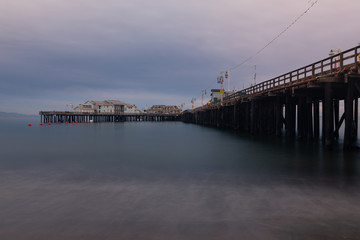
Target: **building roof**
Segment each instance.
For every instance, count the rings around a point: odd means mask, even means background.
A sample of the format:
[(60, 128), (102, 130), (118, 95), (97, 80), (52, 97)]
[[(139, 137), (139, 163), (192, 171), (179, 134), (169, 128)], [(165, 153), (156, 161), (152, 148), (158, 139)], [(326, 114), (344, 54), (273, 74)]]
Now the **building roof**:
[(211, 89), (211, 92), (220, 92), (222, 90), (220, 89)]
[(148, 112), (181, 112), (182, 110), (180, 106), (172, 105), (154, 105), (150, 107), (151, 108), (144, 111)]
[(97, 105), (101, 105), (105, 106), (104, 105), (108, 106), (115, 105), (122, 105), (130, 107), (134, 107), (135, 105), (136, 104), (131, 104), (118, 100), (107, 100), (101, 101), (95, 100), (91, 100), (86, 102), (82, 105), (87, 105), (85, 104), (89, 103)]
[(91, 101), (87, 101), (82, 105), (86, 105), (88, 103), (95, 105), (112, 105), (112, 104), (105, 101), (89, 100)]
[(131, 107), (135, 106), (135, 104), (130, 104), (122, 101), (116, 100), (106, 100), (104, 101), (112, 104), (115, 105), (123, 105)]

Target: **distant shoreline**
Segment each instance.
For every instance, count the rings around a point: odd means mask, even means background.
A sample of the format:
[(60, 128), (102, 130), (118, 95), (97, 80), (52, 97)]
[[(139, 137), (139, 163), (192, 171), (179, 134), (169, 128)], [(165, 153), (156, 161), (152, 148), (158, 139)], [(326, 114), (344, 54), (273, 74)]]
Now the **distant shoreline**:
[(0, 119), (15, 119), (30, 118), (30, 117), (32, 118), (37, 116), (38, 115), (23, 114), (17, 113), (1, 112), (0, 113)]

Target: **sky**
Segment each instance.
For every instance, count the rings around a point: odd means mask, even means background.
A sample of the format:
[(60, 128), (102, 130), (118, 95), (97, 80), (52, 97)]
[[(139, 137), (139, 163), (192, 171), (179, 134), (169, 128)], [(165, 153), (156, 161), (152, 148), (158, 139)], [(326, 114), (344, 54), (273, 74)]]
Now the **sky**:
[[(178, 105), (185, 103), (184, 108), (191, 108), (191, 98), (197, 98), (196, 105), (201, 105), (201, 90), (208, 90), (204, 100), (209, 100), (210, 89), (221, 87), (215, 82), (220, 73), (242, 62), (262, 48), (287, 27), (308, 8), (315, 0), (166, 0), (11, 0), (0, 0), (0, 111), (33, 114), (47, 110), (67, 110), (66, 105), (71, 103), (75, 106), (88, 100), (116, 99), (135, 104), (141, 109), (157, 104)], [(248, 87), (254, 82), (255, 64), (256, 66), (256, 83), (264, 81), (317, 61), (327, 57), (331, 48), (344, 50), (357, 46), (360, 41), (360, 0), (319, 0), (299, 21), (259, 54), (238, 68), (229, 72), (231, 83), (225, 82), (225, 89), (236, 90)]]

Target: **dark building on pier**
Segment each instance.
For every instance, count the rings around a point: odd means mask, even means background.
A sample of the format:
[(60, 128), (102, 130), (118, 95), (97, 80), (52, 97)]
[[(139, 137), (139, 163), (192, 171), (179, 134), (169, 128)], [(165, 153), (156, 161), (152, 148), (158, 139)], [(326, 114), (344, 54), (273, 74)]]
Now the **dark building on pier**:
[(145, 113), (158, 114), (179, 114), (183, 111), (182, 110), (180, 106), (172, 105), (153, 105), (150, 109), (144, 110)]

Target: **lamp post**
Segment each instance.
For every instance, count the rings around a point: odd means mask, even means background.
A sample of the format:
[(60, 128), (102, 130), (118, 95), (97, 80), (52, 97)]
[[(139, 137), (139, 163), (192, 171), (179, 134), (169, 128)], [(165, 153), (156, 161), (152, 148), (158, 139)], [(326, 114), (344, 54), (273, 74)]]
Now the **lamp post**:
[(66, 111), (68, 111), (68, 107), (72, 108), (71, 109), (70, 111), (74, 110), (73, 109), (73, 104), (69, 103), (70, 104), (66, 104)]
[(230, 91), (230, 80), (229, 73), (227, 70), (225, 73), (225, 77), (228, 81), (228, 91)]
[(218, 76), (217, 80), (218, 81), (216, 82), (221, 84), (220, 94), (221, 98), (221, 104), (222, 106), (223, 98), (224, 91), (223, 84), (224, 80), (223, 76), (223, 72), (220, 72), (220, 76)]
[(202, 94), (202, 97), (201, 104), (203, 108), (204, 93), (204, 90), (201, 90)]
[(192, 98), (191, 101), (193, 110), (194, 109), (195, 109), (194, 105), (196, 100), (196, 98)]
[(206, 95), (207, 94), (206, 89), (205, 90), (201, 90), (202, 94), (202, 107), (204, 104), (203, 103), (204, 99), (204, 95)]

